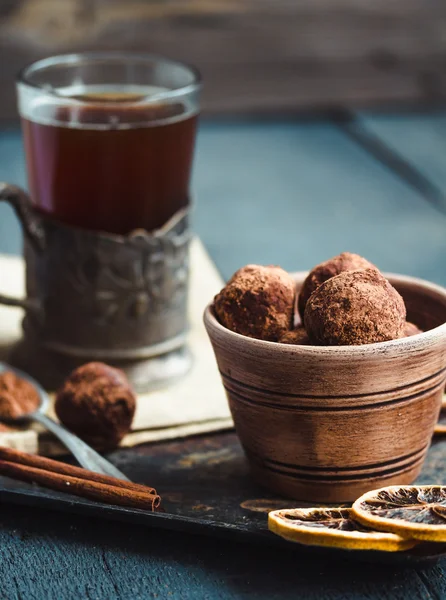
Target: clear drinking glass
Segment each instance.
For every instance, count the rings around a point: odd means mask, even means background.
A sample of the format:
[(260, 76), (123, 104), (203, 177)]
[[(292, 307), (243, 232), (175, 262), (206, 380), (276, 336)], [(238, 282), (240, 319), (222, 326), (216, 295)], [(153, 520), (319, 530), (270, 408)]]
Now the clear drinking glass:
[(161, 227), (176, 213), (189, 205), (189, 188), (199, 105), (200, 75), (194, 68), (168, 59), (150, 55), (116, 52), (60, 55), (38, 61), (22, 70), (17, 83), (19, 109), (22, 120), (31, 201), (37, 210), (65, 224), (88, 229), (123, 235), (140, 228), (152, 231)]

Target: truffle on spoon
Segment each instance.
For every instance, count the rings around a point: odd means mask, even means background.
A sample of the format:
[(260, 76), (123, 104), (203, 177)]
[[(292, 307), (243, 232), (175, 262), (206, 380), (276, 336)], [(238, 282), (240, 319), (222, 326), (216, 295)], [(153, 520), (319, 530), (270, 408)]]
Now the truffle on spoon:
[(27, 414), (35, 411), (40, 406), (41, 400), (37, 390), (30, 382), (23, 379), (11, 371), (4, 371), (0, 373), (0, 419), (11, 420), (17, 419)]

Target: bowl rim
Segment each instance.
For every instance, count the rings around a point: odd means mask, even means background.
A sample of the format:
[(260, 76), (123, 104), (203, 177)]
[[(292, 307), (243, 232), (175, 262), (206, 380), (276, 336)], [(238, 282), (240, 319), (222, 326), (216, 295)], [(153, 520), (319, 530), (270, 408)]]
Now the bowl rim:
[[(394, 351), (403, 351), (415, 348), (422, 349), (427, 347), (433, 342), (437, 342), (441, 339), (446, 339), (446, 321), (441, 325), (422, 333), (407, 337), (369, 344), (337, 346), (295, 345), (257, 339), (234, 332), (224, 326), (217, 320), (213, 310), (214, 298), (205, 308), (203, 318), (206, 324), (235, 343), (256, 346), (258, 350), (268, 351), (280, 348), (281, 352), (291, 356), (297, 353), (312, 356), (356, 356), (373, 353), (386, 353)], [(417, 277), (385, 272), (383, 274), (392, 284), (414, 284), (421, 289), (441, 295), (446, 300), (446, 288), (440, 285)], [(300, 281), (308, 275), (309, 271), (290, 272), (295, 281)]]

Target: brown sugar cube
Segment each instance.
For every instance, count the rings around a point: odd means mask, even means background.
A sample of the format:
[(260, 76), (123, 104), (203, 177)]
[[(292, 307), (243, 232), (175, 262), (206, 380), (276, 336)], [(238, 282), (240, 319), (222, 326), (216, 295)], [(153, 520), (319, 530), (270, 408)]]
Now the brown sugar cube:
[(334, 276), (346, 271), (361, 270), (370, 268), (375, 269), (376, 267), (366, 259), (357, 254), (344, 252), (316, 266), (310, 271), (303, 284), (298, 297), (298, 310), (303, 322), (306, 303), (313, 292), (323, 283)]
[(307, 333), (304, 327), (298, 327), (284, 334), (279, 340), (280, 343), (288, 344), (293, 345), (309, 345), (310, 341)]
[(413, 323), (408, 321), (406, 321), (403, 331), (400, 337), (402, 338), (406, 337), (410, 337), (419, 334), (424, 332)]
[(122, 439), (130, 430), (136, 407), (136, 401), (135, 396), (124, 373), (120, 370), (98, 362), (92, 362), (75, 369), (66, 380), (57, 393), (55, 407), (56, 413), (59, 419), (66, 427), (92, 446), (107, 450), (117, 447)]
[(309, 298), (305, 311), (305, 326), (310, 339), (319, 345), (355, 345), (375, 343), (399, 338), (404, 330), (406, 314), (404, 300), (391, 284), (375, 268), (365, 270), (344, 272), (326, 281), (317, 288)]
[(246, 336), (271, 341), (276, 341), (292, 327), (295, 297), (295, 281), (288, 273), (279, 267), (271, 266), (247, 265), (236, 272), (227, 284), (214, 299), (214, 308), (216, 316), (221, 324), (233, 331)]

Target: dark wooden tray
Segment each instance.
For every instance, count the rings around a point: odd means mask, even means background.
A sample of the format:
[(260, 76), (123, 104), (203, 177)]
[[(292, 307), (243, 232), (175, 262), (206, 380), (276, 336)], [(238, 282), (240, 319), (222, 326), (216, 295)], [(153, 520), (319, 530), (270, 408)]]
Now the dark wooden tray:
[[(436, 560), (446, 556), (446, 544), (423, 544), (412, 550), (400, 553), (364, 552), (312, 547), (289, 543), (270, 533), (267, 528), (267, 511), (285, 507), (306, 506), (295, 501), (285, 500), (271, 494), (255, 484), (250, 477), (244, 456), (235, 434), (226, 433), (142, 446), (136, 448), (116, 451), (109, 457), (131, 480), (155, 486), (162, 496), (165, 513), (149, 513), (144, 511), (111, 506), (60, 493), (0, 476), (0, 501), (73, 513), (88, 515), (147, 526), (236, 539), (240, 541), (292, 547), (298, 552), (330, 555), (334, 559), (348, 559), (385, 562), (405, 565)], [(446, 450), (446, 441), (432, 444), (419, 483), (441, 483)]]

